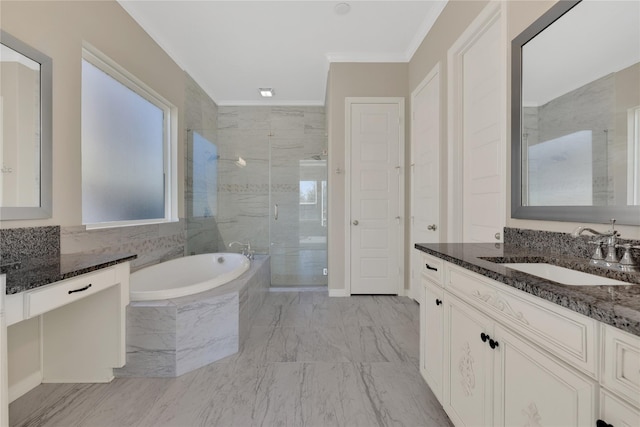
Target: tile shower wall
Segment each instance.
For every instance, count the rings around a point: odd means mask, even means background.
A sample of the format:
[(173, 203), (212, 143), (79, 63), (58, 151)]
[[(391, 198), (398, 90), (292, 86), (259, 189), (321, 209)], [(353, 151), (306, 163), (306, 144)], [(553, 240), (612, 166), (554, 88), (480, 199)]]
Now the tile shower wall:
[[(317, 185), (314, 203), (318, 210), (316, 215), (303, 212), (310, 209), (310, 205), (300, 205), (300, 181), (326, 181), (326, 155), (327, 143), (324, 107), (220, 107), (218, 113), (218, 142), (220, 155), (218, 193), (219, 210), (217, 221), (221, 238), (225, 245), (233, 241), (249, 242), (258, 253), (270, 253), (273, 285), (326, 285), (326, 278), (321, 272), (326, 266), (326, 223), (323, 219), (322, 184)], [(274, 207), (278, 204), (278, 220), (274, 218)], [(315, 176), (320, 168), (323, 178)]]

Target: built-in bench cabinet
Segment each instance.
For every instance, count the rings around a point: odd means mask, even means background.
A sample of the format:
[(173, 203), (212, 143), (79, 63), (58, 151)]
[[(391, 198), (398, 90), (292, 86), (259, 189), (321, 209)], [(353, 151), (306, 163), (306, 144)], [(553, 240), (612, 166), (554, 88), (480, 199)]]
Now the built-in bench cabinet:
[(5, 295), (3, 289), (0, 308), (2, 353), (2, 374), (0, 416), (0, 426), (8, 425), (8, 404), (41, 383), (91, 383), (108, 382), (113, 379), (113, 368), (122, 367), (126, 359), (125, 332), (125, 314), (129, 299), (129, 262), (124, 262), (88, 273), (15, 294)]
[(422, 375), (456, 426), (538, 426), (551, 425), (574, 426), (596, 426), (597, 420), (602, 420), (601, 426), (640, 426), (640, 337), (628, 333), (432, 256), (423, 253), (420, 368)]

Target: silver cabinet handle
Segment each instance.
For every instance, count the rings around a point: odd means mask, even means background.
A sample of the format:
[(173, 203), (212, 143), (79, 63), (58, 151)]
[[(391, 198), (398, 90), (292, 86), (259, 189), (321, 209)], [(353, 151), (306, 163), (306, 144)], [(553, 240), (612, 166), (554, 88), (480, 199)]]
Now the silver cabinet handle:
[(275, 204), (274, 207), (274, 220), (278, 221), (278, 204)]
[(359, 221), (357, 220), (355, 220), (351, 223), (355, 226), (357, 226), (359, 223)]
[(500, 233), (496, 233), (494, 236), (496, 240), (500, 240)]
[(433, 231), (437, 230), (437, 228), (436, 224), (432, 224), (427, 226), (427, 230), (429, 230)]

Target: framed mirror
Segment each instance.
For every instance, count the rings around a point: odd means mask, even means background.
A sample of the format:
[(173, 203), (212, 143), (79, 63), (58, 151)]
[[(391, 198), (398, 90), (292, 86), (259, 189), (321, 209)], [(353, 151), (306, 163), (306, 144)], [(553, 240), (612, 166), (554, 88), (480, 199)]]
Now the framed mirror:
[(39, 219), (51, 217), (52, 207), (52, 59), (5, 32), (1, 30), (0, 35), (0, 206), (0, 220)]
[(512, 41), (512, 122), (511, 193), (513, 218), (597, 223), (606, 223), (614, 217), (619, 224), (640, 225), (640, 2), (618, 1), (565, 1), (559, 2)]

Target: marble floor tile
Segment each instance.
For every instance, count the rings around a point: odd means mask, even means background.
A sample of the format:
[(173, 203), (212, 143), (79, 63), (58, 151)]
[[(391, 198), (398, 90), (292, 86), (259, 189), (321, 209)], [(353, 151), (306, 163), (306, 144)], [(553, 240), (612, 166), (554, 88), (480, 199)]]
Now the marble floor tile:
[(119, 378), (108, 384), (43, 384), (10, 404), (10, 426), (98, 426), (113, 427), (136, 426), (154, 427), (227, 426), (251, 427), (255, 426), (356, 427), (389, 426), (434, 427), (451, 426), (448, 417), (419, 373), (418, 305), (406, 298), (361, 296), (348, 298), (329, 298), (325, 292), (267, 292), (263, 306), (256, 313), (243, 349), (238, 353), (175, 378)]

